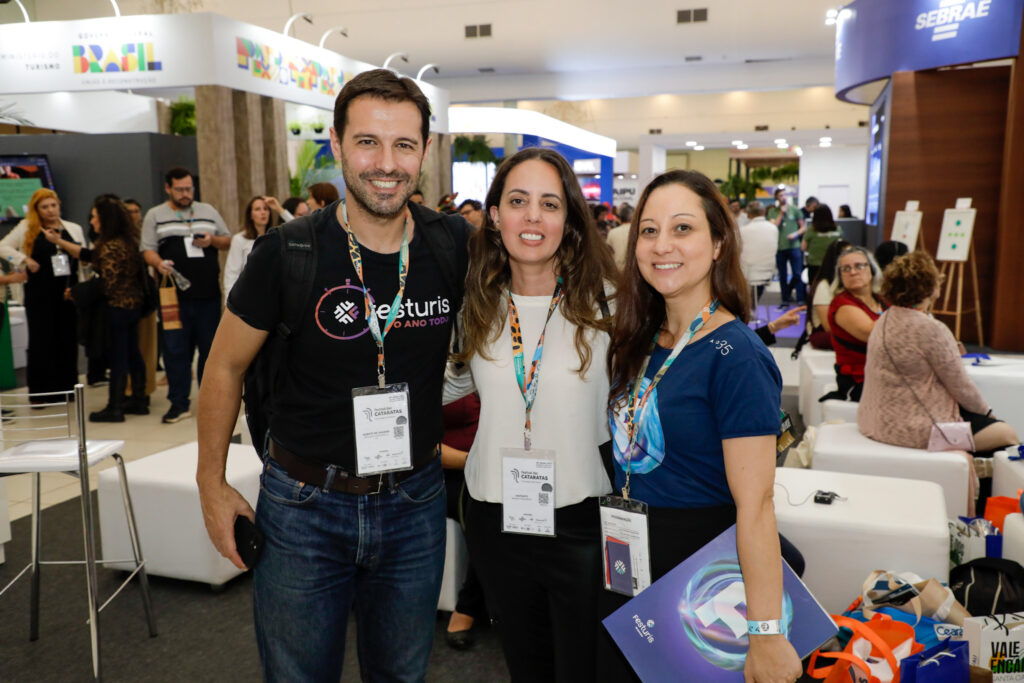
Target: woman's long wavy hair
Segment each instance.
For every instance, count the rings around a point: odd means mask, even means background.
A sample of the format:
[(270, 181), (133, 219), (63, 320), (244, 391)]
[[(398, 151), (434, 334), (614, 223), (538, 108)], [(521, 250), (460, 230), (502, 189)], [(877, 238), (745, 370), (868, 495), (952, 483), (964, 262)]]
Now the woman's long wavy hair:
[(720, 305), (746, 324), (750, 318), (750, 290), (740, 266), (741, 247), (738, 230), (725, 198), (710, 179), (697, 171), (671, 170), (658, 176), (647, 185), (641, 194), (629, 232), (625, 265), (619, 283), (616, 314), (608, 354), (608, 368), (610, 380), (610, 407), (626, 392), (639, 371), (654, 336), (661, 328), (666, 316), (665, 300), (641, 275), (635, 253), (641, 221), (651, 194), (659, 188), (674, 184), (682, 185), (699, 196), (709, 224), (712, 242), (719, 247), (718, 258), (713, 261), (710, 274), (712, 296), (719, 300)]
[(96, 212), (100, 225), (97, 247), (114, 239), (122, 239), (128, 246), (130, 250), (138, 250), (139, 242), (132, 220), (125, 204), (117, 196), (103, 195), (96, 198), (92, 207)]
[(26, 255), (31, 256), (35, 241), (40, 234), (42, 227), (41, 219), (38, 212), (38, 205), (46, 199), (53, 199), (59, 201), (59, 197), (54, 191), (47, 188), (40, 188), (34, 192), (30, 199), (25, 218), (27, 229), (23, 244), (23, 251)]
[(498, 340), (507, 317), (507, 292), (512, 284), (509, 256), (490, 214), (490, 207), (499, 207), (508, 175), (517, 165), (529, 160), (540, 160), (554, 168), (560, 177), (566, 208), (566, 217), (562, 240), (555, 254), (557, 273), (563, 278), (564, 294), (560, 307), (563, 317), (575, 327), (574, 343), (580, 361), (579, 374), (584, 375), (591, 364), (593, 352), (587, 340), (587, 330), (610, 331), (611, 319), (604, 317), (599, 309), (599, 300), (605, 297), (604, 284), (616, 280), (615, 268), (610, 251), (598, 233), (574, 172), (565, 159), (555, 151), (545, 148), (527, 148), (504, 160), (499, 166), (485, 200), (483, 229), (476, 231), (469, 241), (470, 257), (462, 319), (464, 332), (463, 348), (456, 359), (466, 362), (476, 353), (488, 360), (487, 349)]
[[(255, 225), (252, 215), (254, 206), (257, 201), (262, 201), (266, 204), (263, 196), (258, 195), (250, 199), (243, 212), (244, 219), (242, 231), (244, 236), (248, 239), (254, 240), (261, 235)], [(276, 224), (273, 214), (267, 206), (269, 218), (265, 231)]]

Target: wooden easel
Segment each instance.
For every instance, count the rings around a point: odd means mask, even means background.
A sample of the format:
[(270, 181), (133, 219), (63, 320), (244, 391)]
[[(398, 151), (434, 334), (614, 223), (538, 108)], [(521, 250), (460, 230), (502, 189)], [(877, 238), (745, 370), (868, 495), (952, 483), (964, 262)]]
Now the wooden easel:
[[(931, 312), (936, 316), (945, 315), (954, 315), (954, 335), (957, 341), (961, 341), (961, 319), (972, 311), (976, 320), (979, 345), (984, 346), (983, 329), (980, 305), (977, 271), (972, 238), (969, 247), (969, 258), (973, 288), (973, 295), (974, 301), (973, 308), (963, 309), (964, 261), (940, 261), (940, 272), (945, 279), (942, 310), (935, 309)], [(955, 280), (956, 287), (955, 309), (948, 308)]]

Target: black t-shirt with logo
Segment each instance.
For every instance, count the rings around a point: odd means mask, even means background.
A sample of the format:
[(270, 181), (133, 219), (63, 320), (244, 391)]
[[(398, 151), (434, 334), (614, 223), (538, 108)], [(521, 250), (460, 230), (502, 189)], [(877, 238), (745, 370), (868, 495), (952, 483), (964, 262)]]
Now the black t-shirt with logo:
[[(347, 236), (335, 216), (336, 204), (313, 214), (319, 259), (311, 298), (302, 304), (307, 311), (290, 341), (287, 359), (274, 390), (270, 429), (273, 440), (301, 457), (355, 472), (355, 445), (351, 389), (377, 385), (377, 348), (365, 320), (364, 294), (349, 254)], [(409, 249), (410, 263), (402, 307), (384, 342), (387, 383), (408, 382), (410, 395), (410, 426), (414, 465), (419, 466), (431, 459), (442, 436), (441, 392), (454, 315), (452, 293), (430, 248), (421, 234), (426, 229), (443, 230), (440, 224), (425, 226), (417, 222)], [(229, 310), (254, 328), (271, 331), (281, 319), (281, 247), (277, 230), (259, 238), (226, 302)], [(381, 331), (398, 287), (398, 253), (380, 254), (361, 247), (365, 283), (378, 313)], [(455, 274), (461, 282), (465, 272)], [(464, 236), (455, 243), (465, 245)]]

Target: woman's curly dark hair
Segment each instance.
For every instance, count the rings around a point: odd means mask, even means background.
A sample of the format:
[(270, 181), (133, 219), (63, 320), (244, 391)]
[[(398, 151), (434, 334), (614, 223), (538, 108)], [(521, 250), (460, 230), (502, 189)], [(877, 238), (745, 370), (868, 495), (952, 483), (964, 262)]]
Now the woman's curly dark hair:
[(931, 296), (940, 282), (940, 275), (933, 258), (924, 251), (914, 251), (892, 261), (884, 270), (880, 296), (891, 305), (914, 308)]

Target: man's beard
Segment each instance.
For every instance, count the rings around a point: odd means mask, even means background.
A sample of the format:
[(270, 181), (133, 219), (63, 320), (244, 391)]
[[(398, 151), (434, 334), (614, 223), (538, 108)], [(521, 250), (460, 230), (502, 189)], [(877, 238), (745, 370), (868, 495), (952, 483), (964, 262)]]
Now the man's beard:
[[(409, 198), (416, 189), (409, 182), (410, 176), (404, 173), (396, 172), (387, 175), (371, 172), (359, 174), (358, 178), (353, 178), (349, 173), (344, 162), (342, 165), (347, 194), (346, 198), (352, 200), (373, 217), (381, 219), (393, 219), (402, 213)], [(393, 199), (386, 202), (381, 202), (374, 199), (372, 195), (372, 186), (369, 181), (371, 177), (378, 180), (394, 180), (405, 186), (405, 195), (396, 195)]]
[(192, 204), (194, 200), (190, 197), (186, 197), (184, 198), (172, 198), (172, 202), (177, 208), (182, 209), (188, 209)]

